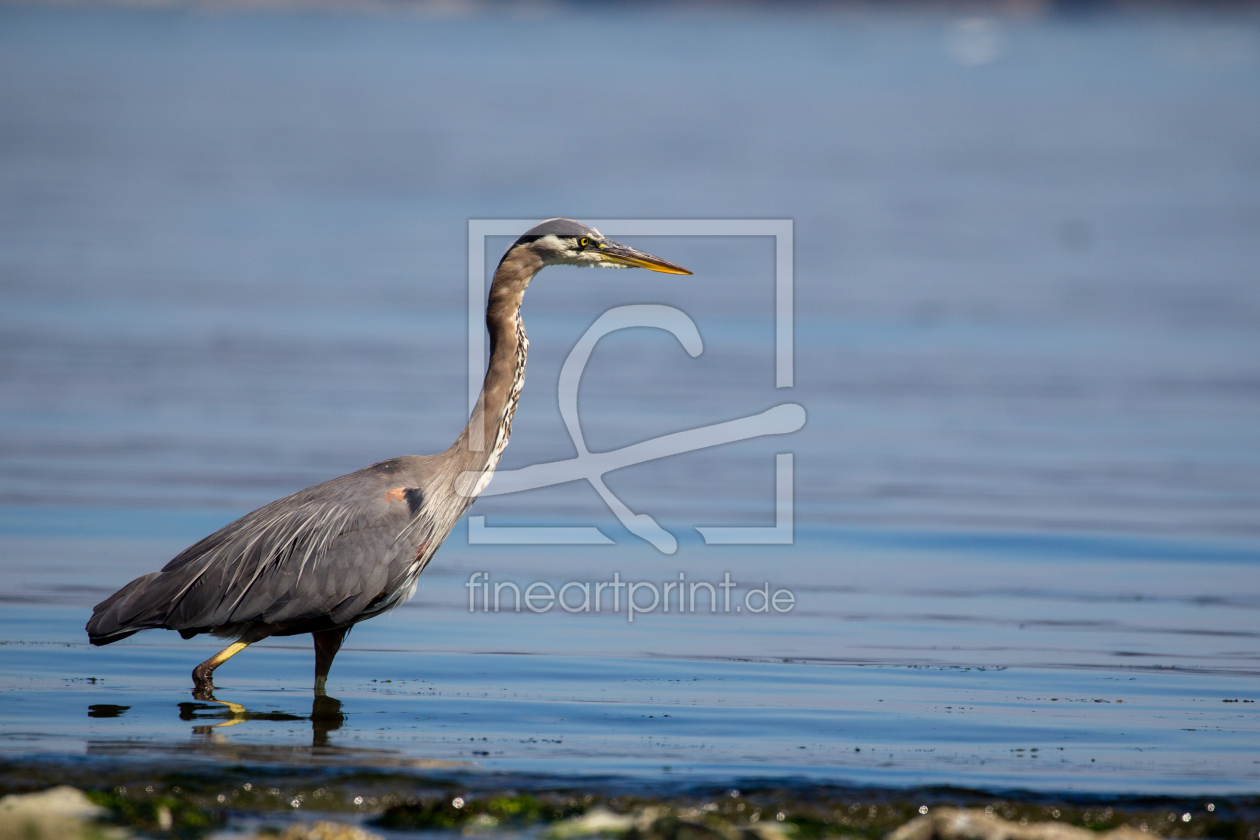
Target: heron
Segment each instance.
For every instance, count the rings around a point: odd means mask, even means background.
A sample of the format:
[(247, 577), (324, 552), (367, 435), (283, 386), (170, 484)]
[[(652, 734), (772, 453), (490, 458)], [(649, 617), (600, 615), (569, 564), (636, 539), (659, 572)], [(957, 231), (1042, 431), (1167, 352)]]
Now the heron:
[(354, 624), (378, 616), (412, 597), (420, 575), (468, 507), (487, 486), (508, 443), (524, 380), (528, 342), (520, 313), (524, 293), (538, 271), (550, 265), (645, 269), (684, 276), (692, 273), (675, 264), (606, 238), (592, 227), (567, 218), (553, 218), (528, 230), (507, 249), (493, 276), (485, 311), (491, 355), (480, 394), (465, 428), (447, 450), (434, 455), (396, 457), (297, 492), (255, 510), (195, 543), (157, 571), (137, 578), (96, 606), (86, 628), (92, 645), (107, 645), (148, 629), (177, 630), (185, 640), (206, 632), (233, 642), (192, 670), (195, 697), (212, 700), (214, 670), (250, 645), (272, 636), (312, 635), (315, 655), (315, 693), (323, 695), (331, 664)]

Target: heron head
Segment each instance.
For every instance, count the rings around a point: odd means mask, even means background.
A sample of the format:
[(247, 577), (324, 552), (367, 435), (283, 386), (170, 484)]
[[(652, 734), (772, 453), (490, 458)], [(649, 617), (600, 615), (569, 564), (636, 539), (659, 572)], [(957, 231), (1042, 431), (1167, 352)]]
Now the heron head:
[(522, 247), (528, 248), (547, 264), (561, 264), (613, 268), (643, 268), (662, 273), (689, 275), (693, 273), (678, 265), (606, 238), (594, 228), (570, 219), (554, 218), (535, 226), (519, 238), (509, 251)]

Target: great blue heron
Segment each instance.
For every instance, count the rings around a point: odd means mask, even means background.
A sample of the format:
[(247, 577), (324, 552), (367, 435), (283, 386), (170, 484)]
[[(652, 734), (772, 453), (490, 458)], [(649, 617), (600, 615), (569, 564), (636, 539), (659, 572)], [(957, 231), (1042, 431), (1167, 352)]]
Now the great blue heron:
[(691, 274), (680, 266), (607, 239), (588, 225), (557, 217), (530, 229), (508, 249), (495, 271), (486, 311), (491, 353), (480, 397), (465, 429), (450, 448), (436, 455), (393, 458), (282, 498), (238, 519), (182, 552), (160, 571), (137, 578), (97, 606), (86, 628), (93, 645), (106, 645), (146, 629), (177, 629), (185, 639), (205, 632), (236, 641), (193, 669), (194, 692), (210, 695), (214, 669), (251, 644), (267, 637), (311, 633), (315, 643), (315, 692), (322, 693), (333, 660), (351, 626), (388, 610), (413, 595), (417, 578), (467, 508), (488, 483), (507, 444), (524, 379), (528, 343), (519, 312), (523, 294), (534, 276), (547, 265), (638, 267), (673, 274)]

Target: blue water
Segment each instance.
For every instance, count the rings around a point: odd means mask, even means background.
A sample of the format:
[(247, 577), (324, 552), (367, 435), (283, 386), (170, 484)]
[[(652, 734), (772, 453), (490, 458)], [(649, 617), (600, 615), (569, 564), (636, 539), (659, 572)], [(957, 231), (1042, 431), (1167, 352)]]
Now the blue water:
[[(1256, 793), (1259, 703), (1260, 687), (1260, 235), (1260, 33), (1253, 19), (1222, 16), (1001, 17), (716, 9), (316, 12), (68, 9), (0, 8), (0, 727), (0, 757), (287, 762), (690, 780), (784, 777), (897, 787), (940, 784), (1076, 792)], [(461, 522), (405, 607), (355, 629), (329, 680), (346, 718), (336, 730), (311, 724), (309, 639), (267, 640), (219, 669), (217, 696), (255, 714), (228, 727), (223, 706), (188, 707), (188, 672), (216, 646), (156, 632), (92, 650), (81, 630), (93, 604), (240, 514), (284, 494), (393, 455), (443, 450), (466, 420), (468, 219), (791, 219), (794, 227), (794, 385), (775, 387), (774, 241), (766, 237), (639, 237), (633, 243), (694, 270), (694, 277), (549, 268), (526, 296), (530, 373), (503, 470), (574, 457), (556, 399), (560, 365), (586, 329), (610, 307), (651, 302), (683, 310), (704, 339), (696, 359), (660, 329), (625, 330), (602, 339), (584, 373), (578, 402), (587, 446), (599, 452), (796, 403), (809, 418), (801, 431), (677, 455), (609, 473), (609, 489), (678, 540), (666, 555), (626, 529), (584, 481), (479, 500), (471, 512), (487, 527), (598, 527), (611, 545), (475, 544)], [(493, 583), (708, 582), (737, 582), (731, 609), (648, 613), (484, 610), (470, 579), (479, 571)], [(696, 527), (775, 525), (777, 453), (793, 454), (792, 544), (706, 546)], [(791, 591), (792, 610), (755, 612), (750, 588)], [(509, 239), (493, 236), (484, 246), (491, 266)]]

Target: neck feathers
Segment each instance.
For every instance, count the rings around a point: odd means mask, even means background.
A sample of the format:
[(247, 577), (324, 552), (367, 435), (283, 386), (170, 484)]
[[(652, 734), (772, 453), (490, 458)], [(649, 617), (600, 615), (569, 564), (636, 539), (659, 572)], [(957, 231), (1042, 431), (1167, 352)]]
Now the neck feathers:
[(509, 251), (496, 270), (487, 305), (486, 320), (490, 338), (490, 360), (480, 397), (467, 426), (452, 448), (459, 471), (473, 480), (472, 486), (459, 489), (470, 503), (488, 484), (510, 437), (512, 423), (524, 382), (528, 342), (519, 311), (524, 292), (532, 278), (543, 266), (542, 260), (526, 248), (517, 247)]

